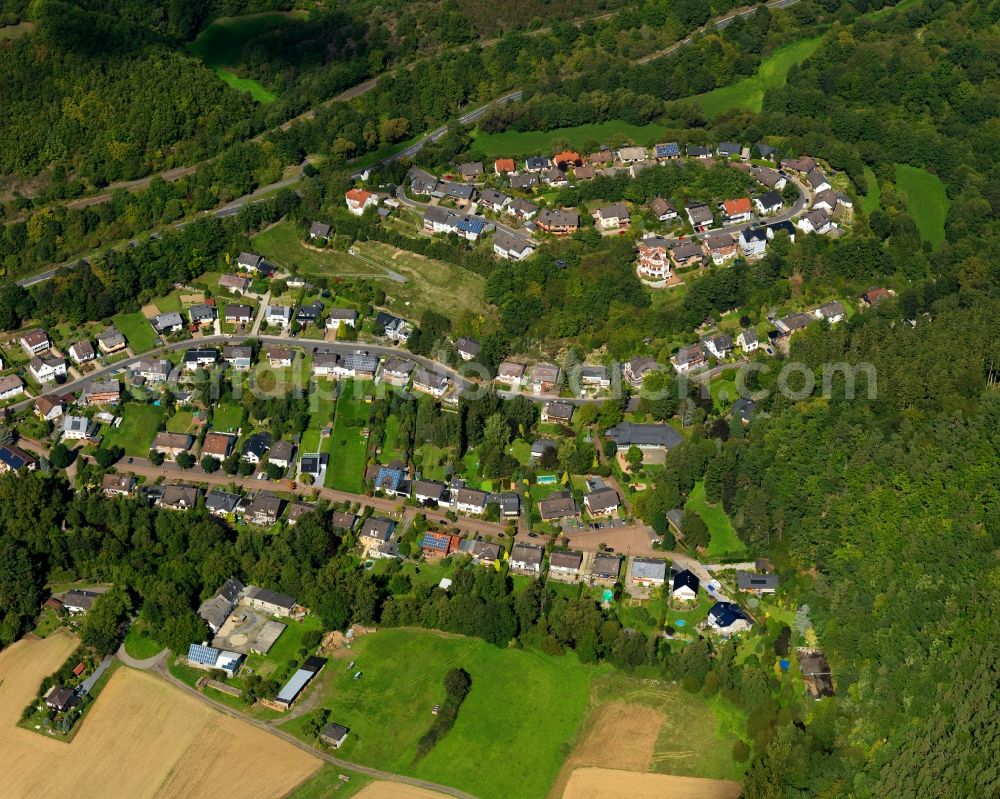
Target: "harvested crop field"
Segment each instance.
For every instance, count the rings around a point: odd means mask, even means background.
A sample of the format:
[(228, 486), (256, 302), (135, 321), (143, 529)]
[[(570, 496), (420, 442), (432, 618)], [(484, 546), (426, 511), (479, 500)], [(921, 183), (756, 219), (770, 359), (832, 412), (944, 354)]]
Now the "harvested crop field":
[(429, 790), (404, 784), (382, 781), (376, 781), (366, 786), (356, 795), (356, 799), (441, 799), (447, 795)]
[(652, 763), (655, 747), (665, 716), (652, 708), (615, 702), (601, 706), (590, 725), (586, 735), (573, 754), (571, 764), (575, 767), (602, 765), (609, 768), (637, 771), (647, 770)]
[(574, 771), (563, 795), (563, 799), (665, 799), (737, 799), (742, 791), (739, 783), (731, 781), (623, 771), (599, 768), (582, 768)]
[(154, 676), (127, 669), (117, 671), (101, 694), (72, 743), (66, 744), (14, 726), (24, 706), (32, 699), (42, 677), (55, 670), (76, 645), (76, 638), (62, 632), (41, 641), (21, 641), (0, 654), (0, 749), (6, 762), (4, 796), (14, 798), (44, 796), (53, 799), (87, 796), (130, 799), (210, 796), (218, 791), (221, 764), (238, 752), (239, 768), (225, 767), (224, 784), (238, 795), (279, 798), (319, 768), (321, 761), (242, 721), (225, 716)]

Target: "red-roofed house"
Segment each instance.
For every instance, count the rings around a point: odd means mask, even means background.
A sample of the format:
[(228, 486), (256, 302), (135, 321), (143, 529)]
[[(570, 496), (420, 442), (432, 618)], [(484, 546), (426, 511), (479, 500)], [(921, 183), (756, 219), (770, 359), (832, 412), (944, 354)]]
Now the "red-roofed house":
[(553, 161), (556, 167), (564, 170), (570, 167), (583, 166), (582, 158), (579, 153), (567, 150), (557, 154), (553, 157)]
[(373, 193), (360, 189), (352, 189), (345, 193), (345, 198), (348, 209), (354, 215), (361, 216), (367, 208), (377, 206), (377, 199)]
[(721, 206), (726, 218), (725, 220), (726, 224), (738, 224), (751, 221), (752, 215), (752, 205), (749, 198), (739, 198), (724, 201)]
[(457, 549), (460, 539), (458, 536), (450, 535), (442, 533), (429, 532), (424, 535), (421, 543), (422, 553), (426, 556), (432, 556), (445, 557)]
[(508, 158), (495, 159), (494, 169), (496, 174), (501, 175), (499, 174), (513, 173), (516, 169), (515, 160)]

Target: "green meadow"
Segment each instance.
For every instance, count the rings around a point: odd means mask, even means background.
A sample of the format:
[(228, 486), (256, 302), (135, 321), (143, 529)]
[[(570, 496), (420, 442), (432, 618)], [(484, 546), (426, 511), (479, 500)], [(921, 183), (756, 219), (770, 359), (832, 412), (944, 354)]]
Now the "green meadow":
[(895, 164), (895, 176), (897, 189), (906, 196), (909, 214), (914, 219), (923, 240), (927, 241), (936, 246), (945, 239), (945, 224), (949, 203), (944, 184), (939, 178), (925, 169), (902, 164)]

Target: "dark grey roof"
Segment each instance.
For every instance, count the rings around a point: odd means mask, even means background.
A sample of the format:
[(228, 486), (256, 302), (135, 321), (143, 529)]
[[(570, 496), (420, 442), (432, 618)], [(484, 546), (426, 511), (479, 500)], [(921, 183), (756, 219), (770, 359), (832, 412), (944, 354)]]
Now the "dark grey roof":
[(255, 587), (247, 594), (250, 598), (277, 606), (283, 608), (291, 609), (295, 603), (295, 598), (270, 589), (259, 587)]
[(776, 590), (779, 584), (779, 579), (777, 575), (772, 574), (768, 575), (758, 574), (746, 571), (737, 571), (737, 586), (740, 591), (763, 590)]
[(627, 447), (634, 444), (638, 446), (662, 446), (668, 449), (675, 447), (683, 442), (683, 437), (672, 426), (665, 424), (638, 424), (626, 422), (622, 422), (607, 431), (608, 438), (614, 440), (619, 447)]
[(512, 549), (510, 557), (510, 561), (517, 561), (529, 564), (541, 564), (544, 554), (544, 549), (536, 545), (524, 543), (516, 543)]
[(226, 492), (219, 489), (215, 489), (206, 496), (205, 506), (209, 511), (217, 512), (232, 513), (240, 503), (242, 498), (240, 495)]
[(782, 203), (782, 197), (780, 193), (772, 190), (761, 194), (757, 199), (764, 208), (769, 208), (775, 206), (780, 206)]
[(620, 571), (621, 559), (620, 555), (600, 552), (595, 555), (591, 570), (592, 575), (599, 578), (612, 579), (617, 577)]
[(676, 591), (681, 588), (685, 587), (690, 588), (693, 592), (697, 594), (700, 584), (699, 578), (694, 573), (686, 569), (675, 574), (672, 583), (672, 591)]

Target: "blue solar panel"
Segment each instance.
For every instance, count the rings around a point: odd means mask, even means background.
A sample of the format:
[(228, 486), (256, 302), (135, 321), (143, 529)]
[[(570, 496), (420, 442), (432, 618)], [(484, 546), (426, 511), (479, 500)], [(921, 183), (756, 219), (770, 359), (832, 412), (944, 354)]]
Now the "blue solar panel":
[(220, 652), (217, 648), (196, 644), (190, 644), (188, 655), (188, 660), (196, 663), (200, 663), (204, 665), (214, 666), (217, 662)]
[(385, 467), (381, 467), (377, 474), (375, 484), (376, 488), (388, 488), (392, 490), (396, 490), (403, 478), (403, 474), (398, 470)]
[(484, 228), (484, 224), (481, 220), (475, 219), (460, 219), (457, 225), (457, 228), (462, 231), (468, 232), (472, 232), (477, 234), (482, 232)]

